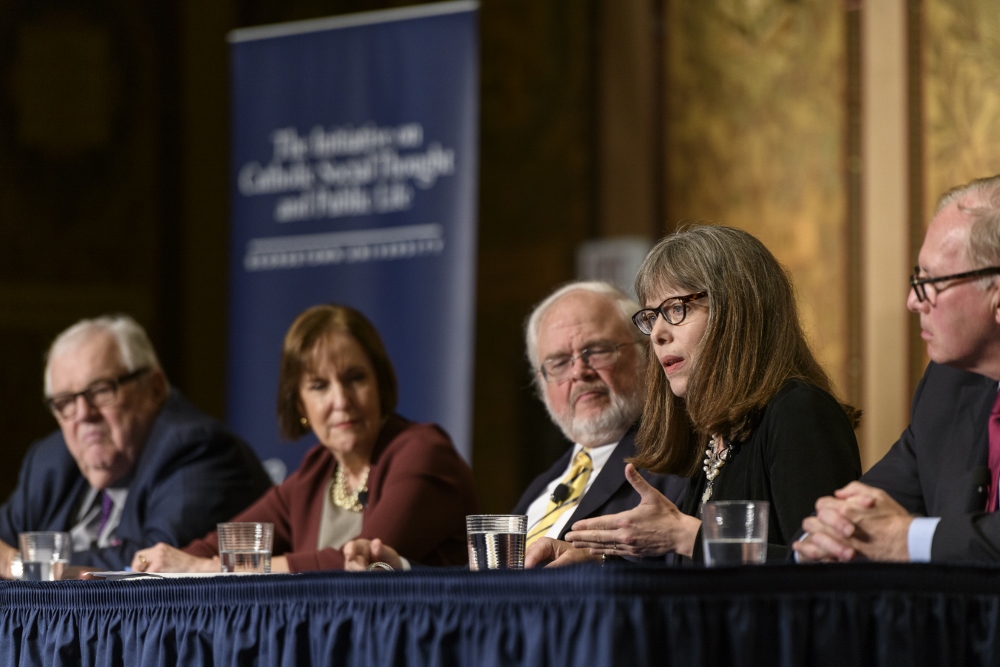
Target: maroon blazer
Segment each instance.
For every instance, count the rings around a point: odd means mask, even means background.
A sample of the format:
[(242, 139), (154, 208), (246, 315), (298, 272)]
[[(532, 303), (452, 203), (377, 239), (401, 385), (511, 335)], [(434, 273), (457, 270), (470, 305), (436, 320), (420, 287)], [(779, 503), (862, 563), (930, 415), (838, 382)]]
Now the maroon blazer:
[[(479, 512), (472, 472), (443, 430), (433, 424), (416, 424), (394, 414), (382, 428), (374, 448), (368, 480), (368, 502), (364, 509), (361, 538), (382, 540), (412, 562), (428, 565), (457, 565), (467, 563), (465, 516)], [(342, 551), (330, 548), (316, 550), (322, 511), (336, 466), (335, 458), (324, 446), (318, 444), (307, 452), (299, 468), (232, 520), (266, 522), (274, 524), (273, 554), (287, 557), (290, 572), (342, 569), (345, 563)], [(213, 532), (183, 548), (185, 552), (202, 557), (212, 557), (218, 553), (217, 534)]]

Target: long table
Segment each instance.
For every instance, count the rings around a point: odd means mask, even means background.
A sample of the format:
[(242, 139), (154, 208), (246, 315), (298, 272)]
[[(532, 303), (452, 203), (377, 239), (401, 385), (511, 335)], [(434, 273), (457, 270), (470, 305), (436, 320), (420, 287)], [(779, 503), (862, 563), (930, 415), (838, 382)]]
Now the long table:
[(585, 665), (589, 667), (638, 664), (692, 665), (1000, 665), (1000, 568), (967, 566), (856, 564), (803, 566), (785, 565), (723, 569), (644, 569), (636, 567), (580, 567), (554, 571), (475, 573), (459, 570), (425, 570), (408, 573), (321, 573), (162, 580), (0, 583), (0, 665)]

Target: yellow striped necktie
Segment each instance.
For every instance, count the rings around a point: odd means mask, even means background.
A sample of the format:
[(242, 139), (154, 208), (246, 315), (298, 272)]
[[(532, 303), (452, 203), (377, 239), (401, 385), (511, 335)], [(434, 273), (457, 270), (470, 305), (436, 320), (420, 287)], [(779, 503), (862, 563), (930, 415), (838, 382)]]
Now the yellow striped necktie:
[(546, 512), (534, 526), (530, 527), (526, 545), (529, 546), (540, 537), (544, 536), (566, 511), (578, 504), (586, 486), (593, 468), (593, 463), (589, 453), (586, 448), (582, 448), (575, 456), (571, 467), (559, 484), (568, 488), (568, 493), (563, 495), (563, 500), (550, 500), (546, 508)]

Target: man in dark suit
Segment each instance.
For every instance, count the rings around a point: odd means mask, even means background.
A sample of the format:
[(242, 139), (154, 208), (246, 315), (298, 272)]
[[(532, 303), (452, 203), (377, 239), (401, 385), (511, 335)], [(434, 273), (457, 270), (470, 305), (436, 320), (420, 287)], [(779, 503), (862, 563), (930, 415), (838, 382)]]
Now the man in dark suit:
[(817, 514), (802, 523), (807, 536), (794, 545), (800, 561), (867, 559), (893, 561), (1000, 561), (1000, 514), (996, 514), (1000, 460), (1000, 401), (997, 394), (1000, 375), (1000, 215), (1000, 175), (955, 188), (942, 197), (925, 237), (906, 306), (918, 315), (931, 362), (914, 396), (910, 425), (887, 454), (860, 480), (817, 502)]
[(59, 424), (59, 430), (32, 445), (22, 464), (17, 488), (0, 508), (0, 577), (9, 578), (18, 573), (17, 538), (24, 531), (69, 531), (73, 542), (72, 565), (103, 569), (122, 569), (130, 563), (135, 550), (163, 541), (179, 546), (205, 533), (245, 508), (271, 485), (253, 450), (219, 423), (198, 411), (170, 386), (146, 334), (136, 322), (125, 315), (81, 321), (57, 336), (48, 353), (45, 374), (46, 402)]
[[(625, 477), (625, 459), (635, 455), (635, 424), (642, 411), (644, 396), (642, 373), (648, 342), (630, 320), (640, 306), (626, 295), (604, 282), (577, 282), (560, 288), (537, 306), (527, 320), (525, 335), (528, 359), (533, 369), (536, 388), (550, 415), (573, 446), (547, 472), (532, 481), (513, 511), (528, 516), (527, 567), (543, 564), (560, 565), (592, 558), (588, 550), (575, 549), (562, 539), (573, 523), (581, 519), (626, 511), (639, 505), (640, 497)], [(686, 480), (672, 476), (647, 476), (652, 485), (673, 501), (678, 503), (686, 488)]]
[[(601, 560), (584, 549), (577, 549), (561, 539), (577, 520), (634, 509), (642, 499), (625, 477), (625, 459), (635, 454), (635, 423), (642, 412), (644, 396), (642, 373), (648, 339), (641, 334), (630, 319), (640, 306), (617, 288), (602, 282), (574, 282), (557, 290), (538, 305), (527, 319), (525, 330), (527, 355), (534, 373), (535, 386), (550, 415), (573, 446), (528, 487), (512, 513), (528, 515), (526, 567), (541, 565), (564, 565), (587, 560)], [(396, 568), (406, 567), (393, 549), (379, 541), (356, 540), (345, 546), (346, 569), (362, 569), (377, 560)], [(651, 485), (676, 504), (686, 491), (686, 480), (673, 476), (645, 475)]]

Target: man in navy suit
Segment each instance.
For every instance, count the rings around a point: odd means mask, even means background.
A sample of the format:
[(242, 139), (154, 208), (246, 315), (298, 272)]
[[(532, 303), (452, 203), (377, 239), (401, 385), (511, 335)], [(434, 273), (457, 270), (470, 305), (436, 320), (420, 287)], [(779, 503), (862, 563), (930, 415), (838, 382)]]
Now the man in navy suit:
[(919, 264), (912, 278), (906, 306), (920, 317), (921, 331), (931, 361), (914, 397), (910, 425), (889, 452), (860, 480), (817, 502), (817, 514), (802, 523), (808, 535), (794, 545), (800, 561), (845, 561), (857, 558), (888, 561), (1000, 561), (1000, 514), (996, 513), (1000, 462), (1000, 401), (997, 394), (1000, 369), (1000, 176), (993, 176), (951, 190), (941, 198), (919, 254)]
[(68, 531), (73, 543), (72, 565), (103, 569), (124, 569), (138, 549), (163, 541), (179, 546), (202, 535), (245, 508), (271, 485), (252, 449), (216, 421), (198, 411), (169, 385), (146, 333), (133, 319), (121, 315), (80, 321), (59, 335), (49, 349), (44, 378), (46, 401), (60, 429), (32, 445), (24, 459), (17, 488), (0, 508), (0, 577), (9, 578), (16, 574), (18, 533), (29, 531)]
[[(635, 508), (641, 499), (624, 477), (625, 459), (635, 454), (635, 424), (642, 412), (644, 397), (643, 373), (647, 341), (630, 320), (639, 305), (616, 288), (601, 282), (576, 282), (558, 289), (535, 308), (527, 320), (525, 334), (528, 359), (533, 369), (536, 388), (551, 417), (573, 445), (547, 472), (532, 481), (513, 511), (528, 516), (528, 547), (525, 566), (566, 564), (593, 558), (587, 550), (575, 549), (561, 539), (576, 520), (620, 512)], [(686, 487), (686, 480), (671, 476), (648, 476), (649, 482), (671, 500), (678, 503)]]

